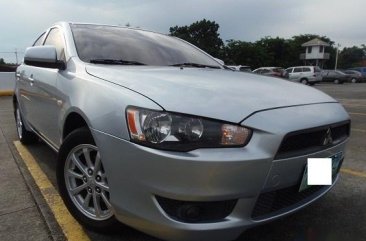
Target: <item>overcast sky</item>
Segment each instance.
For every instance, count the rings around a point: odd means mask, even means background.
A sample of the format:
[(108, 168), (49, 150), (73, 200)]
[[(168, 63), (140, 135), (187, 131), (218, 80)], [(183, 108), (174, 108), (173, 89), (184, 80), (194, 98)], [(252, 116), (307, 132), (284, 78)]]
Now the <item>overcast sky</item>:
[[(19, 50), (23, 52), (26, 47), (32, 44), (39, 34), (55, 22), (60, 21), (86, 22), (124, 25), (128, 23), (133, 26), (165, 33), (169, 33), (169, 27), (187, 25), (204, 18), (217, 22), (220, 26), (219, 32), (222, 40), (234, 39), (246, 41), (255, 41), (266, 36), (288, 38), (295, 35), (309, 33), (327, 36), (343, 47), (366, 44), (365, 18), (366, 0), (360, 0), (228, 0), (183, 0), (179, 1), (169, 0), (69, 0), (0, 0), (0, 52)], [(13, 55), (0, 53), (0, 58), (15, 62)]]

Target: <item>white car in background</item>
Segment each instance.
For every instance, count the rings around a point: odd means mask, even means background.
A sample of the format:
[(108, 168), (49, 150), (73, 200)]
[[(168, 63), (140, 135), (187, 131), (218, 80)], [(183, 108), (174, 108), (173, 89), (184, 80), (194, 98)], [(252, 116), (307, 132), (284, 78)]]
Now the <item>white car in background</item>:
[(303, 84), (309, 85), (313, 85), (322, 81), (321, 70), (318, 66), (296, 66), (294, 67), (290, 67), (285, 70), (287, 71), (289, 80), (302, 83)]
[(232, 69), (232, 70), (244, 72), (252, 72), (251, 68), (250, 66), (240, 65), (234, 66), (236, 65), (229, 65), (231, 66), (226, 66), (228, 67)]

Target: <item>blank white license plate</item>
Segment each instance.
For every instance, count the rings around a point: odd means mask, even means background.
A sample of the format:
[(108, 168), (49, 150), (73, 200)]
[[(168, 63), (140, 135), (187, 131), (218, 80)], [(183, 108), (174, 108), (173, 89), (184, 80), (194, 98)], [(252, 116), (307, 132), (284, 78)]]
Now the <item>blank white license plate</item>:
[[(332, 177), (333, 181), (337, 173), (343, 156), (343, 152), (340, 152), (336, 154), (329, 157), (330, 158), (332, 159)], [(304, 169), (302, 180), (299, 188), (299, 192), (303, 191), (310, 187), (312, 185), (308, 185), (308, 173), (307, 171), (308, 169), (306, 164), (305, 171)]]

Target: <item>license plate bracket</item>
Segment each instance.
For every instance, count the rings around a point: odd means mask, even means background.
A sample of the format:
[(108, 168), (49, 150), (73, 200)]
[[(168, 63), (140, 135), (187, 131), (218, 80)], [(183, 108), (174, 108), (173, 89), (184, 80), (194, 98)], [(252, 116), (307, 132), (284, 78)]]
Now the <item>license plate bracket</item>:
[[(329, 157), (330, 158), (332, 159), (332, 184), (334, 180), (334, 179), (338, 172), (340, 167), (343, 156), (343, 152), (339, 152)], [(308, 185), (308, 170), (307, 165), (306, 163), (303, 174), (299, 189), (298, 191), (301, 192), (312, 186), (310, 185)]]

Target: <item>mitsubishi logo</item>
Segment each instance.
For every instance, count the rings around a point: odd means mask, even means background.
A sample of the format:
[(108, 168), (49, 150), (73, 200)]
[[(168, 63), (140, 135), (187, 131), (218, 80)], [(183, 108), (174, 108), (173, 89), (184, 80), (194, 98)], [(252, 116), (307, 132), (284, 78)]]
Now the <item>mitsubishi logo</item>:
[(328, 128), (324, 137), (322, 145), (323, 144), (324, 146), (332, 144), (333, 142), (331, 129), (329, 128)]

